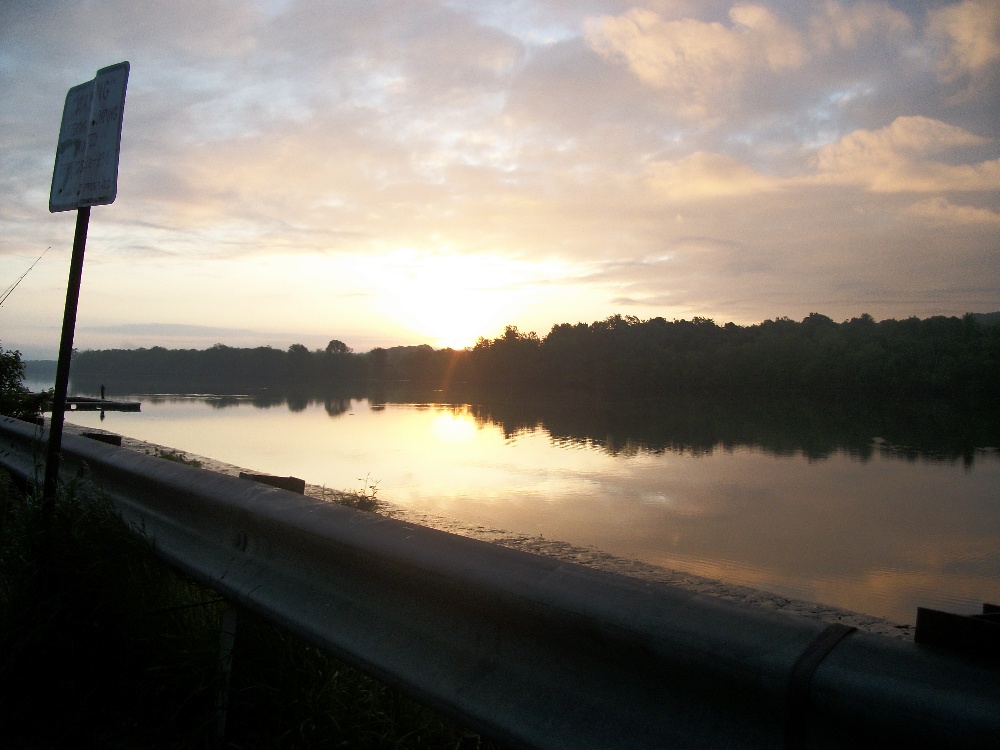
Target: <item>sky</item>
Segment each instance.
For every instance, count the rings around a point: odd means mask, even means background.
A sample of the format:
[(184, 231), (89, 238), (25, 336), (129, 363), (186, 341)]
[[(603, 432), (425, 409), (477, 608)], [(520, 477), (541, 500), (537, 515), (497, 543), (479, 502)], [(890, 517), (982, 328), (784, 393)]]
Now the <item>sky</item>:
[(76, 211), (48, 213), (48, 200), (65, 93), (107, 65), (130, 61), (116, 202), (92, 209), (74, 343), (77, 349), (289, 345), (321, 348), (335, 338), (360, 351), (397, 345), (468, 346), (511, 325), (543, 336), (557, 323), (593, 322), (615, 314), (749, 324), (819, 312), (839, 322), (868, 312), (877, 319), (1000, 311), (1000, 1), (935, 1), (497, 0), (188, 0), (0, 1), (0, 288), (9, 288), (42, 256), (0, 308), (0, 348), (20, 350), (27, 359), (54, 358), (59, 347)]

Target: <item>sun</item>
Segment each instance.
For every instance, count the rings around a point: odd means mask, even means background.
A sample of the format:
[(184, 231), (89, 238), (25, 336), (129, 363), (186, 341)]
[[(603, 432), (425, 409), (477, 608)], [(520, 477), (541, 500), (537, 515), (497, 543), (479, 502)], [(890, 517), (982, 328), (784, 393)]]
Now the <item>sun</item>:
[(403, 249), (389, 254), (379, 263), (379, 287), (384, 308), (397, 323), (437, 348), (463, 348), (473, 345), (479, 337), (494, 335), (524, 303), (524, 273), (515, 262), (493, 255), (465, 255), (448, 251), (424, 251), (412, 249)]

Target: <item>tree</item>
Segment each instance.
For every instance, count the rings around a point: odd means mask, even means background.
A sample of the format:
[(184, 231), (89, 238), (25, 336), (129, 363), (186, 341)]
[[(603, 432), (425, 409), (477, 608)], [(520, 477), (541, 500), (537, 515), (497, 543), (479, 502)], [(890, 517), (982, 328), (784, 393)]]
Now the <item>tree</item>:
[(327, 354), (338, 355), (348, 354), (353, 351), (351, 347), (339, 340), (334, 339), (329, 342), (325, 350)]
[(47, 400), (51, 398), (52, 390), (38, 394), (33, 394), (23, 385), (24, 367), (20, 352), (15, 350), (4, 350), (0, 347), (0, 414), (21, 419), (28, 419), (38, 416)]
[(19, 351), (0, 349), (0, 396), (7, 397), (21, 392), (23, 388), (24, 365)]

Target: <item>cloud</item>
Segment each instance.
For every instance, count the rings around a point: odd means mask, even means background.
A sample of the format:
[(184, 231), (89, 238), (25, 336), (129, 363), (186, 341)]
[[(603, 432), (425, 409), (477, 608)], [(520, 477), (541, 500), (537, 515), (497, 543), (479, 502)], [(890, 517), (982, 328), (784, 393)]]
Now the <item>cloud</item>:
[(873, 60), (900, 46), (912, 33), (912, 25), (906, 15), (884, 3), (864, 2), (847, 6), (828, 1), (799, 23), (783, 18), (763, 4), (735, 4), (729, 9), (726, 23), (715, 20), (708, 21), (689, 16), (669, 18), (646, 8), (634, 8), (621, 15), (592, 18), (585, 23), (586, 37), (593, 50), (611, 63), (623, 63), (641, 82), (670, 96), (678, 112), (691, 119), (712, 118), (730, 115), (745, 107), (756, 108), (755, 97), (777, 102), (787, 95), (782, 86), (800, 96), (808, 94), (801, 77), (808, 69), (813, 87), (828, 74), (833, 54), (845, 58), (832, 68), (834, 72), (862, 50), (865, 58)]
[(943, 51), (937, 61), (937, 70), (943, 80), (951, 82), (967, 77), (973, 78), (978, 84), (980, 75), (1000, 64), (1000, 5), (994, 0), (966, 0), (960, 3), (932, 9), (928, 15), (928, 36), (939, 44)]
[(861, 185), (874, 192), (928, 192), (994, 190), (1000, 189), (1000, 158), (976, 163), (952, 163), (932, 161), (929, 157), (989, 143), (987, 139), (956, 126), (929, 118), (917, 116), (902, 116), (883, 128), (875, 130), (859, 129), (818, 151), (816, 182)]
[(886, 39), (892, 40), (905, 36), (912, 31), (912, 24), (906, 15), (883, 2), (861, 2), (849, 5), (829, 1), (824, 3), (821, 10), (809, 20), (809, 35), (810, 47), (817, 52), (828, 53), (837, 48), (855, 50), (864, 45)]
[(893, 193), (901, 192), (990, 191), (1000, 189), (1000, 159), (966, 163), (934, 159), (991, 145), (990, 140), (948, 123), (920, 116), (903, 116), (884, 128), (856, 130), (817, 150), (810, 170), (788, 175), (770, 175), (725, 154), (699, 151), (675, 160), (653, 160), (645, 167), (644, 178), (656, 199), (677, 202), (695, 202), (711, 198), (755, 196), (825, 185), (860, 186), (872, 192)]
[(920, 201), (909, 206), (903, 211), (903, 215), (923, 220), (936, 225), (965, 225), (1000, 226), (1000, 211), (974, 206), (953, 204), (944, 197), (937, 196)]
[(780, 21), (775, 14), (760, 5), (741, 5), (733, 8), (729, 14), (731, 25), (688, 18), (669, 20), (650, 10), (635, 8), (618, 17), (606, 16), (588, 20), (585, 24), (587, 39), (594, 50), (608, 60), (624, 62), (637, 78), (653, 88), (669, 91), (679, 97), (678, 108), (689, 117), (702, 117), (709, 113), (716, 97), (737, 85), (754, 70), (778, 71), (801, 66), (808, 57), (800, 34)]
[(779, 180), (763, 174), (727, 156), (699, 151), (676, 161), (658, 161), (650, 164), (646, 173), (648, 184), (657, 196), (675, 201), (695, 201), (707, 198), (751, 195), (778, 190), (781, 184)]

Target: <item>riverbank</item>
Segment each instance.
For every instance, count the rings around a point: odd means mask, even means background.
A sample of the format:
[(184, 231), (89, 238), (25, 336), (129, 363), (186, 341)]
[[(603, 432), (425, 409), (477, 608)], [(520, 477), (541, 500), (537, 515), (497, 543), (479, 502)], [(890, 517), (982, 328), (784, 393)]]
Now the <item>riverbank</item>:
[[(706, 578), (610, 554), (591, 547), (580, 547), (561, 541), (531, 536), (483, 526), (463, 524), (455, 519), (418, 512), (381, 499), (379, 512), (385, 516), (492, 543), (649, 581), (654, 581), (727, 600), (772, 610), (782, 611), (830, 623), (844, 623), (865, 631), (905, 640), (913, 637), (913, 626), (899, 624), (877, 617), (818, 603), (792, 599), (753, 588)], [(202, 469), (237, 476), (242, 472), (254, 472), (251, 468), (237, 466), (199, 455), (122, 436), (122, 447), (152, 455), (163, 453), (176, 454), (197, 462)], [(337, 490), (306, 482), (305, 495), (319, 499), (336, 500)], [(75, 433), (100, 431), (67, 424), (66, 431)]]

